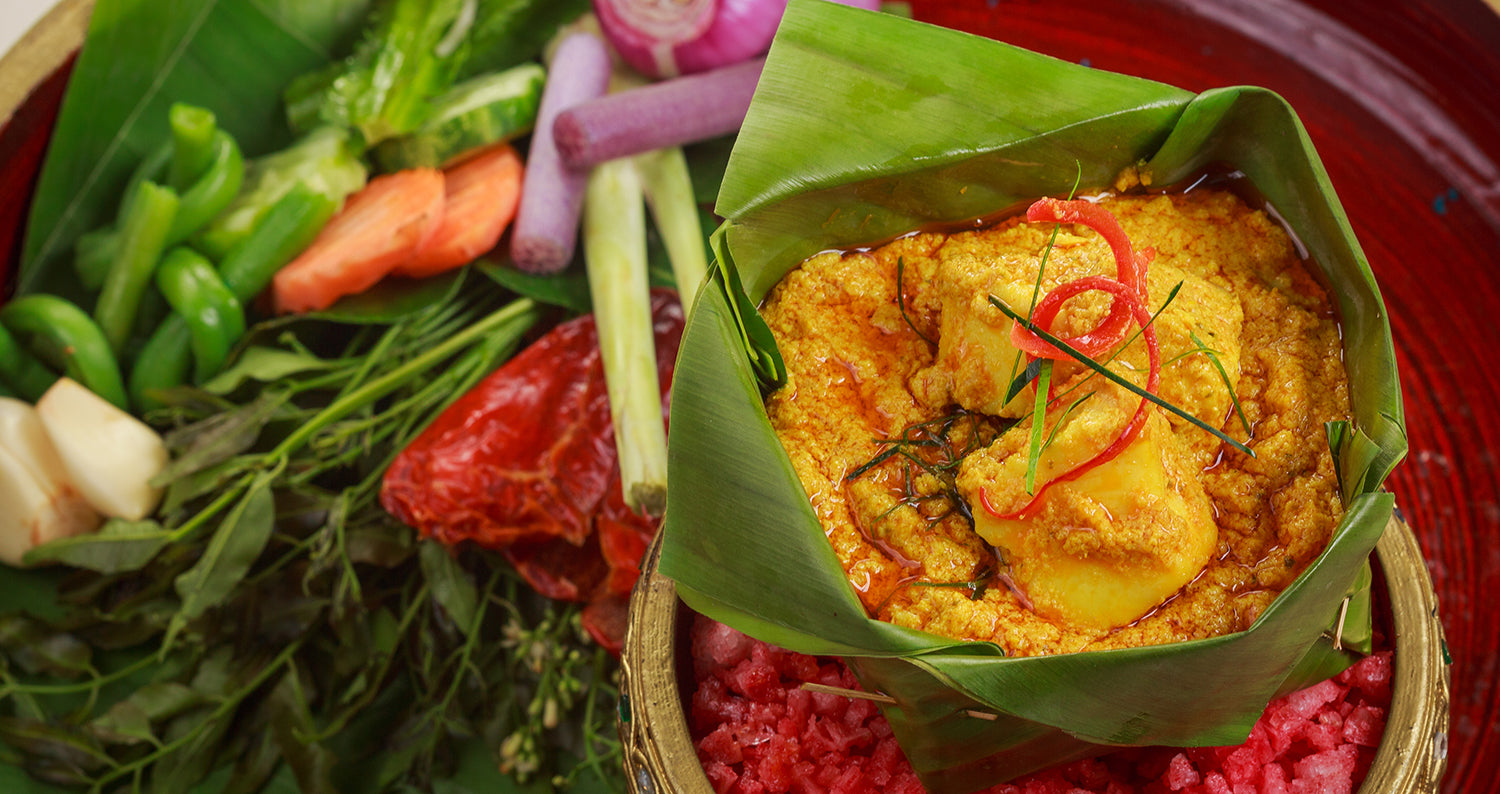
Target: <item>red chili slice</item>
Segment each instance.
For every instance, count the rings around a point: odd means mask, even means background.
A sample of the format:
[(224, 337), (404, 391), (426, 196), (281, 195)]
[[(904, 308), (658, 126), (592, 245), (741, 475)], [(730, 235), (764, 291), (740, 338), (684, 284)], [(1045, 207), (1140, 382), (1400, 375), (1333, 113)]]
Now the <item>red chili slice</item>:
[[(1066, 300), (1091, 291), (1104, 291), (1114, 298), (1111, 315), (1090, 331), (1063, 341), (1090, 358), (1098, 357), (1122, 341), (1131, 321), (1140, 326), (1148, 349), (1149, 363), (1146, 391), (1155, 395), (1159, 386), (1161, 365), (1159, 345), (1147, 306), (1144, 278), (1150, 254), (1138, 257), (1131, 249), (1130, 242), (1112, 215), (1101, 207), (1087, 202), (1060, 202), (1050, 198), (1034, 203), (1028, 213), (1028, 220), (1036, 219), (1083, 223), (1100, 232), (1109, 243), (1116, 257), (1121, 277), (1091, 276), (1064, 283), (1043, 296), (1032, 313), (1031, 320), (1034, 326), (1047, 331)], [(1001, 519), (1028, 519), (1042, 505), (1044, 496), (1051, 485), (1076, 479), (1088, 471), (1115, 458), (1139, 436), (1147, 418), (1147, 400), (1143, 397), (1133, 415), (1115, 439), (1099, 453), (1046, 483), (1017, 511), (1002, 513), (990, 503), (987, 492), (980, 490), (980, 502), (987, 512)], [(1032, 358), (1066, 359), (1071, 357), (1017, 322), (1012, 329), (1012, 341)], [(1123, 314), (1127, 324), (1111, 339), (1115, 332), (1105, 328), (1116, 313)]]
[(1113, 214), (1100, 205), (1086, 200), (1062, 200), (1051, 198), (1042, 198), (1032, 204), (1027, 211), (1027, 222), (1053, 222), (1085, 225), (1099, 234), (1111, 248), (1119, 270), (1117, 279), (1127, 285), (1139, 297), (1143, 297), (1146, 289), (1146, 274), (1144, 269), (1137, 267), (1131, 241)]
[[(1110, 247), (1116, 261), (1117, 281), (1126, 285), (1141, 303), (1146, 303), (1146, 273), (1153, 254), (1149, 251), (1135, 252), (1128, 237), (1114, 216), (1101, 206), (1085, 200), (1065, 201), (1044, 197), (1033, 204), (1027, 210), (1028, 222), (1053, 222), (1082, 224), (1098, 232)], [(1064, 342), (1090, 357), (1097, 357), (1124, 340), (1131, 324), (1131, 310), (1119, 300), (1115, 300), (1108, 315), (1092, 329), (1078, 336), (1063, 338)], [(1061, 360), (1067, 355), (1017, 323), (1012, 327), (1011, 340), (1015, 347), (1033, 357)], [(1033, 310), (1032, 321), (1047, 330), (1065, 301), (1087, 289), (1059, 296), (1065, 284), (1046, 294)]]

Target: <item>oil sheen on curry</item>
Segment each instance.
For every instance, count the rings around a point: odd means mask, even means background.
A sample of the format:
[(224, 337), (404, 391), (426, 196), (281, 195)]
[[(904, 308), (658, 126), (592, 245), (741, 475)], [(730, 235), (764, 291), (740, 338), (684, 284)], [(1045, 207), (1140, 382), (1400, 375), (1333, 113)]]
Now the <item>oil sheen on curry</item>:
[[(783, 278), (762, 308), (788, 366), (788, 383), (768, 398), (768, 413), (854, 589), (877, 618), (955, 638), (994, 641), (1013, 657), (1154, 644), (1214, 636), (1245, 629), (1324, 547), (1344, 512), (1323, 425), (1349, 414), (1340, 334), (1331, 302), (1281, 226), (1230, 191), (1200, 188), (1178, 193), (1096, 196), (1086, 204), (1057, 204), (989, 226), (951, 233), (919, 232), (873, 249), (817, 255)], [(1253, 457), (1192, 422), (1190, 416), (1246, 446)], [(1082, 362), (1032, 328), (1087, 354)]]

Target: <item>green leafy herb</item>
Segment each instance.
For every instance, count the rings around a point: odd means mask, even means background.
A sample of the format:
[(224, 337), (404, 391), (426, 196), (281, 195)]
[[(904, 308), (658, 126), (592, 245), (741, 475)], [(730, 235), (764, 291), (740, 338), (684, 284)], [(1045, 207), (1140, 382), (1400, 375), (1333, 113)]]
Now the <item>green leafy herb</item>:
[(511, 355), (540, 315), (535, 305), (476, 275), (461, 289), (386, 326), (349, 325), (315, 317), (269, 321), (254, 329), (245, 358), (274, 367), (277, 378), (263, 382), (249, 362), (238, 362), (209, 390), (178, 388), (158, 415), (174, 453), (167, 506), (157, 521), (114, 522), (98, 535), (42, 546), (35, 555), (81, 567), (55, 583), (61, 613), (52, 619), (0, 614), (0, 702), (11, 716), (0, 720), (0, 746), (44, 780), (102, 790), (187, 791), (232, 772), (235, 791), (257, 791), (283, 775), (307, 791), (431, 790), (473, 746), (518, 779), (583, 779), (619, 790), (619, 747), (613, 735), (613, 660), (580, 629), (579, 609), (534, 595), (498, 554), (421, 543), (377, 503), (381, 477), (389, 463), (440, 411)]
[(903, 582), (891, 591), (874, 610), (874, 614), (881, 614), (896, 594), (909, 587), (966, 590), (971, 601), (979, 601), (983, 599), (991, 584), (996, 578), (996, 569), (991, 565), (986, 564), (975, 573), (973, 578), (963, 581), (947, 581), (937, 582), (917, 579)]
[(982, 600), (987, 590), (993, 574), (987, 573), (977, 578), (961, 582), (935, 582), (919, 581), (911, 582), (906, 586), (917, 587), (946, 588), (969, 590), (968, 598), (972, 601)]
[[(1106, 368), (1112, 363), (1144, 333), (1144, 328), (1138, 328), (1107, 356), (1098, 362)], [(1173, 303), (1180, 293), (1183, 283), (1179, 282), (1170, 292), (1159, 308), (1153, 312), (1147, 324), (1153, 324), (1160, 315)], [(1085, 386), (1098, 373), (1090, 371), (1090, 374), (1074, 383), (1054, 397), (1054, 401), (1059, 400)], [(1164, 367), (1172, 361), (1162, 363)]]
[(1042, 359), (1037, 359), (1028, 363), (1025, 369), (1018, 375), (1014, 376), (1006, 393), (1005, 399), (1003, 404), (1007, 404), (1022, 392), (1029, 385), (1039, 377), (1043, 361)]
[[(905, 427), (899, 437), (875, 439), (880, 451), (870, 459), (847, 474), (845, 480), (858, 479), (890, 460), (899, 459), (902, 463), (902, 498), (896, 506), (916, 506), (929, 500), (945, 500), (948, 508), (929, 520), (938, 521), (955, 511), (972, 523), (972, 515), (968, 504), (958, 493), (956, 483), (958, 468), (963, 458), (990, 441), (999, 433), (995, 418), (957, 408), (949, 414)], [(933, 493), (921, 493), (916, 485), (920, 474), (931, 475), (939, 485)]]
[[(1041, 254), (1028, 305), (1027, 318), (1031, 317), (1042, 294), (1042, 286), (1047, 263), (1061, 229), (1061, 223), (1053, 223), (1048, 239)], [(1037, 377), (1036, 361), (1029, 362), (1021, 376), (1016, 375), (1025, 356), (1021, 351), (1017, 350), (1011, 369), (1011, 386), (1003, 404), (1008, 404), (1025, 386)], [(1067, 194), (1067, 199), (1072, 200), (1076, 195), (1082, 181), (1082, 162), (1075, 160), (1075, 178)], [(1024, 376), (1026, 381), (1020, 380)]]

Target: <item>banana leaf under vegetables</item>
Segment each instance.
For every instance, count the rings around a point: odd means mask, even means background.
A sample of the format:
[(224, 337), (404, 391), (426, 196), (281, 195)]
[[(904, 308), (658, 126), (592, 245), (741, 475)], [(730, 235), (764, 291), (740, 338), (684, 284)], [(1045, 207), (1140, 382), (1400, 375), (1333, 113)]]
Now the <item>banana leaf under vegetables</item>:
[(167, 137), (168, 107), (177, 101), (215, 109), (217, 123), (234, 137), (248, 157), (274, 151), (292, 141), (278, 98), (291, 78), (330, 61), (360, 28), (370, 0), (326, 0), (316, 3), (236, 0), (101, 0), (95, 3), (85, 44), (78, 56), (31, 205), (16, 293), (50, 292), (89, 304), (66, 261), (79, 234), (113, 220), (124, 184), (141, 159)]
[[(965, 791), (1120, 744), (1215, 745), (1239, 743), (1274, 694), (1324, 678), (1350, 662), (1327, 637), (1346, 595), (1366, 620), (1345, 621), (1342, 648), (1368, 641), (1368, 557), (1392, 513), (1392, 498), (1378, 487), (1406, 449), (1389, 326), (1370, 270), (1303, 127), (1283, 99), (1261, 88), (1238, 87), (1193, 94), (1165, 85), (1077, 66), (977, 37), (827, 3), (792, 0), (726, 172), (716, 210), (726, 221), (714, 238), (718, 267), (688, 324), (674, 378), (668, 502), (660, 567), (690, 607), (771, 643), (804, 653), (844, 655), (866, 686), (895, 698), (886, 715), (930, 791)], [(762, 395), (782, 373), (773, 343), (753, 308), (785, 273), (817, 251), (879, 242), (925, 225), (980, 217), (1042, 195), (1066, 195), (1080, 174), (1083, 186), (1108, 186), (1122, 169), (1139, 164), (1155, 185), (1169, 185), (1212, 164), (1240, 169), (1283, 216), (1331, 284), (1342, 317), (1354, 421), (1329, 428), (1348, 512), (1325, 552), (1243, 633), (1179, 644), (1038, 658), (1007, 658), (991, 643), (959, 642), (869, 619), (844, 574), (766, 417)], [(999, 716), (994, 721), (969, 716), (969, 709)]]

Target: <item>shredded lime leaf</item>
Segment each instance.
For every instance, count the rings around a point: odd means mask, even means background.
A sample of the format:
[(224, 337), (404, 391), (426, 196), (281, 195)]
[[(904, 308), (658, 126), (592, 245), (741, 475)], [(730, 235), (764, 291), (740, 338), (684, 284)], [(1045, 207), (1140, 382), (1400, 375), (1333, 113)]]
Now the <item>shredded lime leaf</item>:
[(1242, 453), (1254, 457), (1255, 452), (1243, 443), (1229, 436), (1182, 409), (1166, 401), (1104, 367), (1104, 366), (1018, 314), (992, 295), (989, 301), (1010, 318), (1071, 357), (1120, 386), (1208, 432)]

